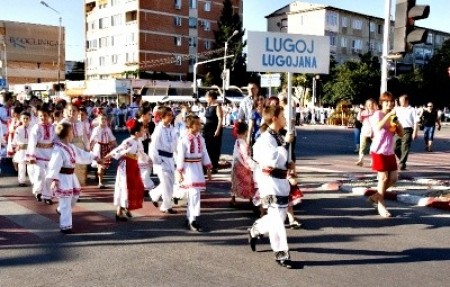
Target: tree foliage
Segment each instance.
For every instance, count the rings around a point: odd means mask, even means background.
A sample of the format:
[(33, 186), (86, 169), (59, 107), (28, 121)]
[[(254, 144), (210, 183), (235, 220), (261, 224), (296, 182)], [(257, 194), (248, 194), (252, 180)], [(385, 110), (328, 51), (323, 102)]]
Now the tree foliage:
[[(224, 0), (222, 12), (218, 22), (218, 29), (214, 31), (215, 41), (213, 49), (225, 48), (225, 43), (229, 38), (228, 45), (227, 55), (235, 55), (235, 57), (227, 60), (227, 68), (231, 69), (230, 84), (241, 86), (248, 83), (249, 73), (246, 72), (246, 56), (243, 52), (243, 49), (246, 45), (246, 41), (243, 41), (243, 37), (245, 32), (241, 18), (239, 14), (233, 12), (232, 0)], [(223, 61), (216, 61), (208, 64), (207, 67), (208, 73), (204, 80), (205, 85), (221, 85), (222, 81)], [(223, 57), (224, 51), (219, 52), (211, 55), (210, 59)], [(235, 31), (239, 32), (230, 39), (234, 32)]]
[(342, 100), (348, 100), (354, 103), (361, 103), (370, 98), (377, 98), (379, 93), (380, 81), (380, 65), (376, 57), (372, 57), (370, 52), (360, 56), (360, 61), (349, 61), (343, 64), (338, 65), (331, 69), (331, 73), (330, 77), (323, 86), (323, 94), (322, 103), (332, 104), (332, 105)]
[(450, 76), (448, 72), (450, 65), (450, 39), (445, 41), (440, 49), (435, 52), (429, 62), (424, 69), (423, 74), (423, 93), (420, 100), (422, 104), (432, 100), (436, 105), (441, 107), (450, 105)]

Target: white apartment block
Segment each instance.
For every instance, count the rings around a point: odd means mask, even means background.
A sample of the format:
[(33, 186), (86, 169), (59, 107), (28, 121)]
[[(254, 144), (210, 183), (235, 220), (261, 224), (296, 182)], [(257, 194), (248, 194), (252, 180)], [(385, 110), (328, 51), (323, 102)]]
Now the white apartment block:
[[(267, 30), (270, 32), (278, 32), (325, 36), (330, 36), (330, 51), (332, 55), (338, 63), (343, 63), (349, 60), (359, 60), (358, 54), (363, 54), (371, 51), (373, 56), (381, 57), (383, 40), (384, 19), (326, 5), (295, 1), (275, 11), (266, 17), (267, 21)], [(450, 38), (450, 33), (429, 29), (429, 33), (427, 43), (422, 45), (415, 45), (413, 53), (404, 57), (404, 62), (420, 65), (422, 65), (430, 59), (434, 50), (440, 48), (445, 40)], [(391, 36), (395, 22), (391, 21)], [(390, 47), (392, 47), (392, 38), (390, 42)]]

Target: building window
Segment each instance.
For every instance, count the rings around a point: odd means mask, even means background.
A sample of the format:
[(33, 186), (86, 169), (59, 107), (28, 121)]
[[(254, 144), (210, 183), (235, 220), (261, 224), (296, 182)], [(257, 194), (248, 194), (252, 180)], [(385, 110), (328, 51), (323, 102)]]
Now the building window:
[(99, 66), (104, 66), (106, 64), (105, 59), (105, 57), (104, 56), (100, 56), (99, 59)]
[(118, 26), (122, 24), (122, 19), (120, 14), (115, 15), (111, 16), (111, 26)]
[(178, 16), (175, 16), (174, 19), (175, 25), (178, 26), (182, 26), (182, 21), (181, 23), (182, 19), (181, 21), (182, 18)]
[(205, 1), (204, 6), (204, 11), (209, 12), (211, 11), (211, 1)]
[(197, 28), (197, 19), (194, 17), (189, 17), (189, 28)]
[(347, 46), (347, 38), (343, 37), (341, 39), (341, 47), (342, 47), (346, 48)]
[(181, 36), (178, 36), (174, 37), (174, 44), (177, 46), (181, 46), (182, 44), (182, 40)]
[(427, 36), (426, 44), (434, 44), (433, 37), (434, 39), (433, 35), (434, 37), (433, 33), (428, 33), (428, 38)]
[(109, 18), (106, 17), (104, 18), (99, 19), (99, 29), (104, 29), (109, 27), (109, 23), (108, 22)]
[(111, 2), (110, 6), (114, 6), (120, 4), (120, 0), (111, 0), (110, 4)]
[(362, 28), (362, 21), (360, 20), (353, 20), (352, 23), (352, 28), (354, 29), (361, 30)]
[(203, 26), (205, 32), (206, 31), (210, 31), (211, 29), (211, 25), (209, 21), (208, 20), (204, 20), (202, 21), (201, 22), (201, 26)]
[(337, 13), (334, 13), (328, 12), (326, 16), (326, 24), (329, 26), (337, 26), (338, 24), (337, 18), (338, 19)]
[(177, 9), (180, 10), (181, 9), (182, 1), (183, 0), (175, 0), (174, 6), (176, 10)]
[(383, 25), (378, 25), (378, 34), (382, 34), (383, 32)]
[(118, 55), (115, 54), (111, 56), (111, 63), (113, 64), (117, 64), (118, 62)]
[(205, 44), (204, 42), (205, 46), (204, 44), (205, 49), (209, 50), (211, 47), (211, 42), (209, 40), (205, 40)]
[(370, 22), (369, 23), (369, 30), (371, 33), (376, 31), (377, 26), (376, 23)]
[(128, 52), (130, 53), (126, 53), (126, 61), (127, 63), (131, 63), (135, 62), (135, 53), (133, 52)]
[(361, 51), (362, 49), (362, 40), (358, 39), (354, 39), (356, 40), (352, 40), (352, 50), (357, 51)]
[(135, 44), (135, 33), (133, 32), (126, 35), (126, 44)]
[(103, 48), (108, 46), (108, 38), (106, 37), (102, 37), (100, 38), (99, 39), (99, 48)]
[(176, 63), (175, 61), (175, 65), (180, 66), (181, 66), (182, 62), (182, 56), (180, 55), (176, 55), (175, 57)]
[(195, 37), (189, 37), (189, 47), (196, 47), (197, 45), (197, 38)]
[(344, 16), (342, 17), (341, 18), (341, 26), (345, 28), (348, 27), (348, 18)]
[(192, 9), (197, 9), (197, 0), (189, 0), (189, 8)]
[(336, 46), (336, 36), (334, 35), (330, 35), (330, 45), (332, 46)]

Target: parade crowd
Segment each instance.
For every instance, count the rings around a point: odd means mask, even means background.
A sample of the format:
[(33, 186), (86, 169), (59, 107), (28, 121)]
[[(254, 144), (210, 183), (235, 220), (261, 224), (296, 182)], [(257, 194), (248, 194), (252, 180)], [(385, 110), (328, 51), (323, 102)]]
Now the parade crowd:
[[(293, 207), (301, 201), (302, 195), (296, 180), (295, 159), (296, 125), (317, 120), (324, 124), (329, 111), (319, 110), (317, 119), (313, 109), (303, 113), (297, 103), (289, 107), (286, 91), (268, 98), (262, 96), (257, 85), (251, 82), (248, 87), (249, 93), (238, 106), (218, 103), (218, 93), (212, 90), (205, 95), (205, 103), (168, 105), (144, 102), (137, 96), (129, 106), (89, 101), (79, 98), (69, 102), (61, 99), (48, 103), (34, 97), (23, 103), (14, 100), (10, 93), (2, 94), (0, 134), (6, 150), (5, 156), (11, 158), (18, 173), (18, 185), (24, 187), (31, 183), (31, 192), (37, 201), (51, 206), (57, 198), (58, 204), (56, 211), (60, 216), (60, 231), (65, 234), (72, 233), (72, 209), (78, 200), (87, 179), (88, 167), (95, 169), (99, 189), (105, 188), (103, 178), (113, 159), (118, 161), (114, 191), (115, 218), (117, 222), (127, 222), (132, 216), (132, 211), (143, 207), (144, 198), (148, 197), (162, 213), (173, 214), (178, 213), (174, 207), (181, 198), (187, 200), (186, 225), (189, 230), (199, 232), (203, 230), (199, 222), (201, 193), (206, 187), (206, 183), (218, 169), (224, 126), (232, 126), (235, 139), (231, 177), (230, 204), (234, 206), (237, 198), (246, 199), (259, 209), (260, 216), (249, 230), (248, 239), (251, 249), (255, 252), (258, 239), (267, 233), (277, 263), (284, 267), (291, 268), (285, 223), (287, 218), (289, 228), (298, 229), (302, 224), (295, 218)], [(370, 99), (359, 111), (355, 130), (359, 130), (356, 143), (359, 155), (357, 165), (364, 165), (364, 156), (370, 150), (372, 169), (378, 173), (378, 191), (368, 199), (382, 218), (392, 216), (385, 205), (384, 194), (397, 180), (397, 154), (401, 169), (405, 169), (410, 146), (422, 122), (425, 133), (425, 148), (431, 152), (435, 124), (441, 125), (431, 103), (419, 116), (408, 104), (408, 96), (401, 96), (398, 108), (391, 93), (385, 91), (377, 101)], [(116, 140), (114, 130), (126, 129), (130, 136), (119, 144)], [(153, 172), (159, 178), (157, 187), (151, 179)]]

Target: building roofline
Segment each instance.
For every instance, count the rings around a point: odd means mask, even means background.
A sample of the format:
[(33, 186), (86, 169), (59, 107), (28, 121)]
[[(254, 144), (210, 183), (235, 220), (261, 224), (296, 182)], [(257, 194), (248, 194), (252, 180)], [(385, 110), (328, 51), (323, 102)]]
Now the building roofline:
[[(6, 24), (4, 23), (10, 23), (24, 25), (31, 25), (43, 27), (55, 27), (59, 28), (59, 26), (58, 25), (54, 25), (42, 24), (37, 23), (23, 22), (19, 21), (3, 20), (0, 19), (0, 25), (3, 26)], [(64, 26), (61, 27), (64, 28)]]

